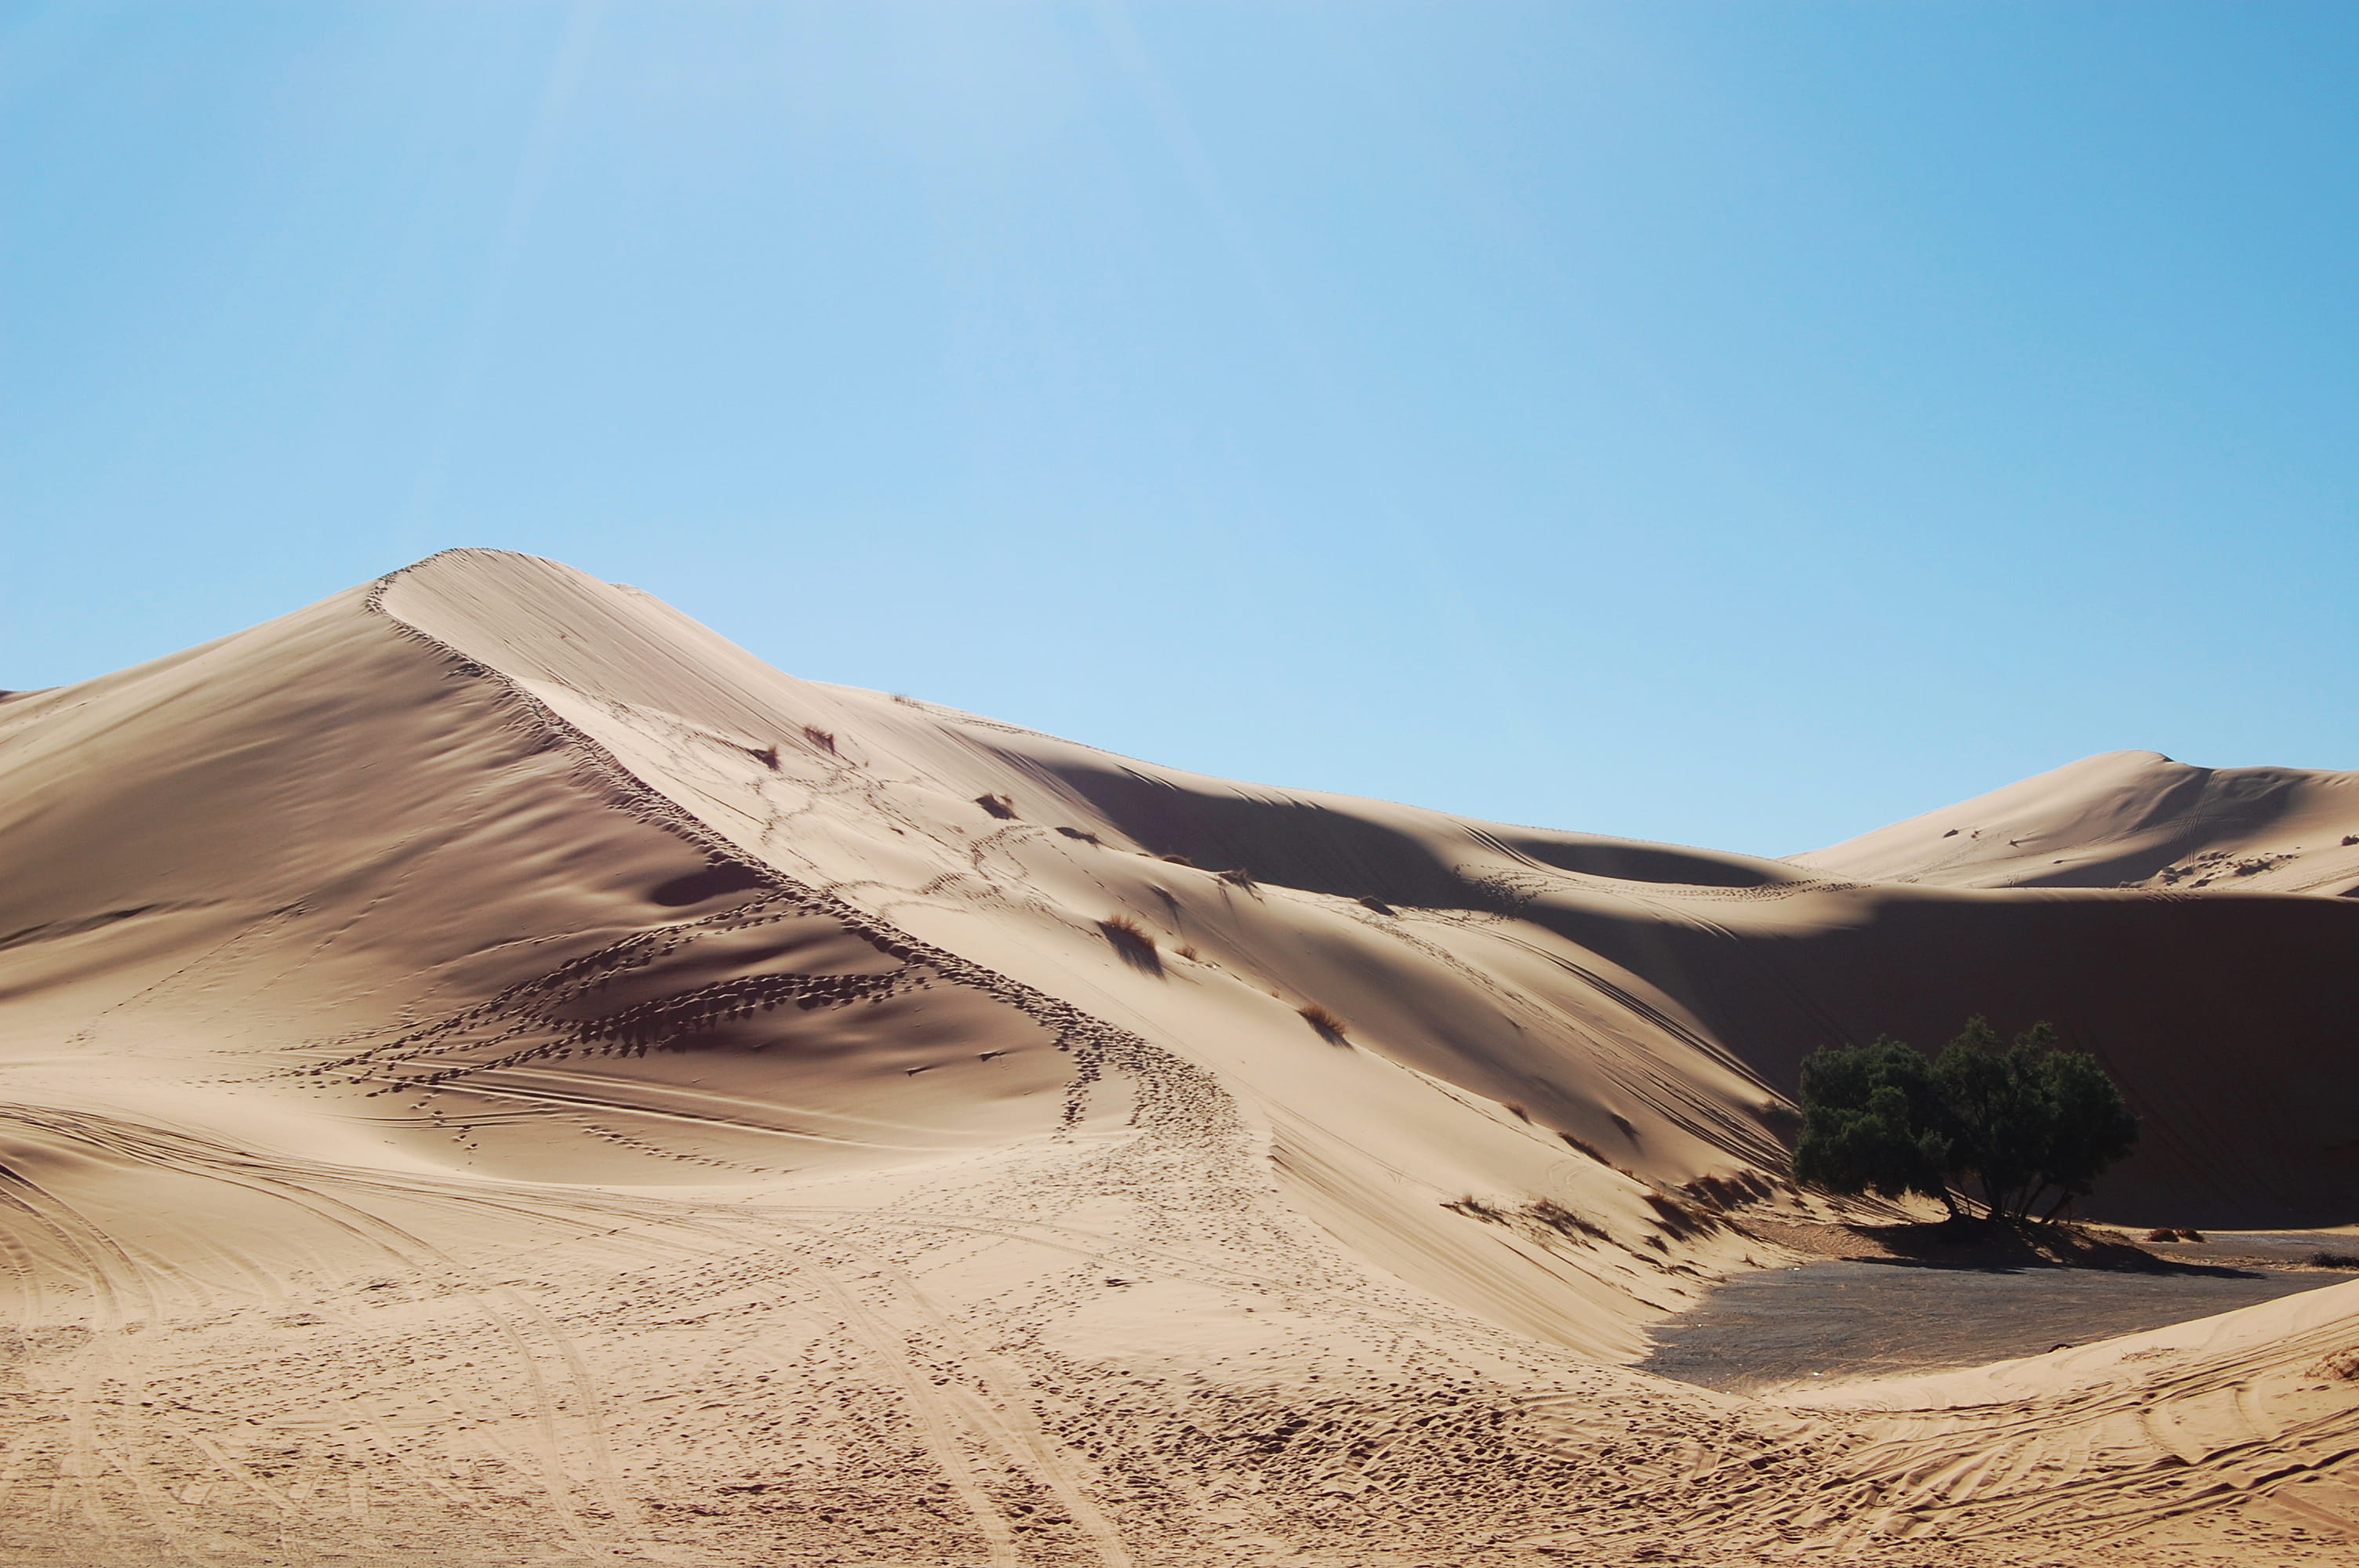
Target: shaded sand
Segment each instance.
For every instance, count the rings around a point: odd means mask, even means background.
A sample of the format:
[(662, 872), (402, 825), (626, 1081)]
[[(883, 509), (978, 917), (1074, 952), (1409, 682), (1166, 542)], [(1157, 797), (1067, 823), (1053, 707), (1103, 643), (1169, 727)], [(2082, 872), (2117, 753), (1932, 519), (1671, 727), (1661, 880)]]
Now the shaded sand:
[(1794, 1064), (1823, 1041), (2048, 1015), (2106, 1056), (2149, 1121), (2148, 1145), (2093, 1200), (2101, 1218), (2210, 1226), (2338, 1225), (2359, 1208), (2359, 1070), (2348, 1050), (2359, 900), (1883, 887), (1734, 855), (1511, 827), (1161, 770), (966, 714), (785, 676), (646, 596), (529, 557), (455, 551), (231, 639), (0, 708), (0, 1176), (12, 1325), (0, 1371), (0, 1555), (13, 1562), (1147, 1564), (1756, 1562), (1809, 1545), (1891, 1563), (2156, 1562), (2267, 1545), (2273, 1561), (2347, 1560), (2319, 1520), (2359, 1519), (2340, 1480), (2359, 1444), (2359, 1396), (2285, 1359), (2359, 1343), (2359, 1300), (2320, 1290), (2298, 1325), (2209, 1335), (2093, 1378), (2006, 1386), (2038, 1418), (2033, 1444), (1933, 1390), (1912, 1416), (1743, 1401), (1630, 1370), (1651, 1325), (1779, 1250), (1727, 1221), (1825, 1217), (1779, 1179)]
[(1819, 1261), (1735, 1276), (1716, 1288), (1698, 1308), (1658, 1326), (1642, 1368), (1666, 1377), (1728, 1391), (1758, 1391), (1809, 1380), (1966, 1368), (2172, 1325), (2347, 1281), (2353, 1276), (2316, 1271), (2217, 1271), (2146, 1273), (2054, 1268), (1981, 1269), (1858, 1261)]

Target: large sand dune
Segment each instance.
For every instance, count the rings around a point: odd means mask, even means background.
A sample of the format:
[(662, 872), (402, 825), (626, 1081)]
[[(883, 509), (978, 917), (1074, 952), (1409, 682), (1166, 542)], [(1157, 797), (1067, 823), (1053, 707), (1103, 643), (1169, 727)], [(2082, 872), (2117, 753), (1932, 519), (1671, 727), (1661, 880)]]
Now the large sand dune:
[(1788, 858), (1794, 865), (1826, 874), (1952, 887), (2138, 887), (2159, 890), (2269, 891), (2359, 896), (2359, 773), (2265, 767), (2214, 769), (2187, 765), (2150, 751), (2103, 753), (1829, 848)]
[(2008, 1372), (1998, 1424), (1942, 1385), (1900, 1412), (1734, 1400), (1631, 1372), (1647, 1324), (1775, 1250), (1730, 1221), (1809, 1207), (1781, 1179), (1792, 1074), (1817, 1044), (2048, 1017), (2109, 1062), (2148, 1120), (2147, 1144), (2093, 1200), (2130, 1223), (2323, 1224), (2359, 1218), (2357, 899), (1937, 886), (1907, 848), (1805, 865), (1509, 826), (1178, 773), (940, 708), (787, 677), (648, 597), (529, 557), (456, 551), (238, 636), (93, 682), (0, 701), (0, 1143), (16, 1326), (0, 1394), (0, 1544), (18, 1562), (1158, 1563), (1748, 1561), (1817, 1545), (1892, 1562), (2146, 1561), (2161, 1549), (2348, 1557), (2359, 1384), (2308, 1370), (2359, 1339), (2359, 1286), (2231, 1315), (2222, 1331), (2081, 1370)]

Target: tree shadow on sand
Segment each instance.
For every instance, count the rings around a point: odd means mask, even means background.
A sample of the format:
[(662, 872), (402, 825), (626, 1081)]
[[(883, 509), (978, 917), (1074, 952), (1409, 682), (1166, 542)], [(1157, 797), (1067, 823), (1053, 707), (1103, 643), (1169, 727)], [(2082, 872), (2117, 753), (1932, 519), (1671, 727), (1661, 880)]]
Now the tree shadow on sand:
[(2261, 1277), (2253, 1270), (2225, 1265), (2197, 1263), (2159, 1256), (2138, 1246), (2066, 1224), (2006, 1222), (1960, 1217), (1939, 1222), (1848, 1227), (1851, 1233), (1873, 1244), (1882, 1255), (1855, 1255), (1847, 1260), (1906, 1267), (2012, 1272), (2036, 1269), (2073, 1269), (2163, 1275), (2248, 1279)]

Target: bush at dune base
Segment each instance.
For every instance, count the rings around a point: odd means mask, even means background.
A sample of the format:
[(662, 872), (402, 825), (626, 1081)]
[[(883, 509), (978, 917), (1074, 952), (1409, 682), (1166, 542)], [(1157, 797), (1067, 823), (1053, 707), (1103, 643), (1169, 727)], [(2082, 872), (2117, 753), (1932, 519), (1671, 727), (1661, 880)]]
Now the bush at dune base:
[(1802, 1064), (1799, 1096), (1803, 1124), (1794, 1158), (1795, 1179), (1841, 1194), (1938, 1196), (1954, 1216), (1976, 1202), (1993, 1218), (2026, 1218), (2050, 1193), (2058, 1195), (2047, 1216), (2091, 1190), (2098, 1175), (2135, 1147), (2140, 1123), (2093, 1055), (2060, 1047), (2054, 1028), (2043, 1021), (2005, 1044), (1984, 1019), (1976, 1016), (1933, 1060), (1888, 1035), (1868, 1045), (1821, 1049)]

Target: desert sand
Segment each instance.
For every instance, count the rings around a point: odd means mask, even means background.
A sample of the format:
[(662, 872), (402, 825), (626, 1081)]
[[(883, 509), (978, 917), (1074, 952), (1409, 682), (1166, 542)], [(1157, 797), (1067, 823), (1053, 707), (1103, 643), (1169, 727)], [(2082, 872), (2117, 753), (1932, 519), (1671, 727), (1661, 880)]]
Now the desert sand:
[(2216, 769), (2190, 766), (2149, 751), (2103, 753), (1818, 851), (1788, 857), (1797, 866), (1835, 875), (1952, 887), (2135, 887), (2159, 890), (2227, 889), (2359, 896), (2359, 773), (2267, 767)]
[[(1887, 1032), (1930, 1043), (1978, 1011), (2007, 1028), (2047, 1016), (2120, 1077), (2148, 1130), (2084, 1212), (2122, 1225), (2324, 1226), (2359, 1218), (2358, 903), (2353, 775), (2206, 771), (2121, 752), (1789, 862), (1518, 827), (1187, 774), (912, 699), (793, 679), (642, 593), (526, 556), (461, 550), (173, 658), (0, 703), (0, 1154), (11, 1327), (0, 1369), (0, 1558), (21, 1563), (1228, 1564), (2351, 1563), (2359, 1545), (2359, 1282), (2172, 1328), (1981, 1369), (1738, 1398), (1643, 1374), (1647, 1330), (1734, 1271), (1789, 1261), (1778, 1230), (1836, 1215), (1783, 1178), (1795, 1068), (1812, 1046)], [(2165, 873), (2211, 855), (2291, 858), (2245, 877)]]

